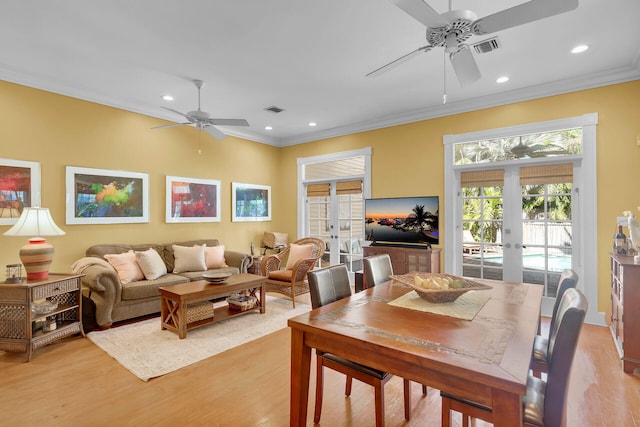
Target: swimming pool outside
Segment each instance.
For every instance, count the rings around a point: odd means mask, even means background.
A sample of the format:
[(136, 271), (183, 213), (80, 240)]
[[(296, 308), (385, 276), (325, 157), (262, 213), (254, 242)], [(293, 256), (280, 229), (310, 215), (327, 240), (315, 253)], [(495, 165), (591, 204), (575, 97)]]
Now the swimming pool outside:
[[(548, 255), (548, 264), (547, 271), (561, 271), (572, 268), (572, 260), (570, 255)], [(528, 254), (523, 256), (523, 268), (528, 269), (545, 270), (545, 254)], [(499, 264), (503, 263), (503, 255), (486, 255), (483, 257), (485, 262), (489, 262)], [(481, 257), (475, 255), (474, 260), (480, 261)]]

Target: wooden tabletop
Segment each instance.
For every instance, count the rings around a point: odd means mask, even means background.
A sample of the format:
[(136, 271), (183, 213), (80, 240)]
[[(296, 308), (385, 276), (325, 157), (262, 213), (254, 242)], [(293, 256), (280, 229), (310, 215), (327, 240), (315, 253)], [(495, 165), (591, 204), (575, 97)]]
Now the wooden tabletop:
[(532, 348), (539, 320), (542, 286), (484, 280), (477, 280), (493, 287), (487, 291), (491, 296), (472, 321), (418, 311), (386, 304), (412, 290), (396, 283), (389, 282), (288, 320), (292, 333), (291, 426), (305, 425), (306, 421), (310, 355), (311, 348), (317, 348), (384, 371), (470, 399), (494, 408), (494, 426), (520, 426), (522, 417), (521, 398), (525, 392)]

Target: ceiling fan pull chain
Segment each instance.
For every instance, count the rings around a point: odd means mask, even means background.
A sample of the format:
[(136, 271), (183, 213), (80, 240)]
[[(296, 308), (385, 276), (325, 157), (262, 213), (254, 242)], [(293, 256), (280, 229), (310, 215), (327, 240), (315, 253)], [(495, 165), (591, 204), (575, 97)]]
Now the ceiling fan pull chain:
[(447, 99), (446, 86), (446, 52), (444, 52), (443, 59), (443, 104), (446, 104)]

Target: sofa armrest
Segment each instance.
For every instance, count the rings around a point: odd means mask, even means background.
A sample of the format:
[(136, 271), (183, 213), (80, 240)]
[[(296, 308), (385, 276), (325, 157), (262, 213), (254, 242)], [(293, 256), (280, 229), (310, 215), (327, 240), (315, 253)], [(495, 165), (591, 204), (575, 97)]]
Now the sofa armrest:
[(92, 265), (84, 269), (84, 276), (82, 279), (82, 287), (90, 292), (89, 296), (96, 304), (96, 322), (102, 327), (112, 325), (112, 319), (111, 314), (116, 301), (121, 298), (122, 285), (115, 270), (106, 268), (98, 265)]
[(252, 262), (252, 257), (248, 253), (238, 252), (240, 251), (225, 250), (224, 257), (225, 257), (225, 261), (229, 266), (238, 268), (240, 273), (247, 273), (248, 269)]

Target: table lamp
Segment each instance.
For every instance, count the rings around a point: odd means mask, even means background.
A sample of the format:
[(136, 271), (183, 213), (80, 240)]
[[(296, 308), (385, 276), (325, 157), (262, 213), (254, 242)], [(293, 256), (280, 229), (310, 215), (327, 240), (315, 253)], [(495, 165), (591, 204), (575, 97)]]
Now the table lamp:
[(21, 248), (20, 253), (20, 259), (25, 268), (28, 280), (38, 280), (48, 278), (49, 268), (53, 259), (54, 247), (46, 242), (43, 236), (57, 236), (66, 234), (56, 225), (51, 216), (48, 208), (32, 207), (25, 207), (21, 215), (16, 224), (3, 234), (7, 236), (27, 236), (31, 237), (28, 243)]

